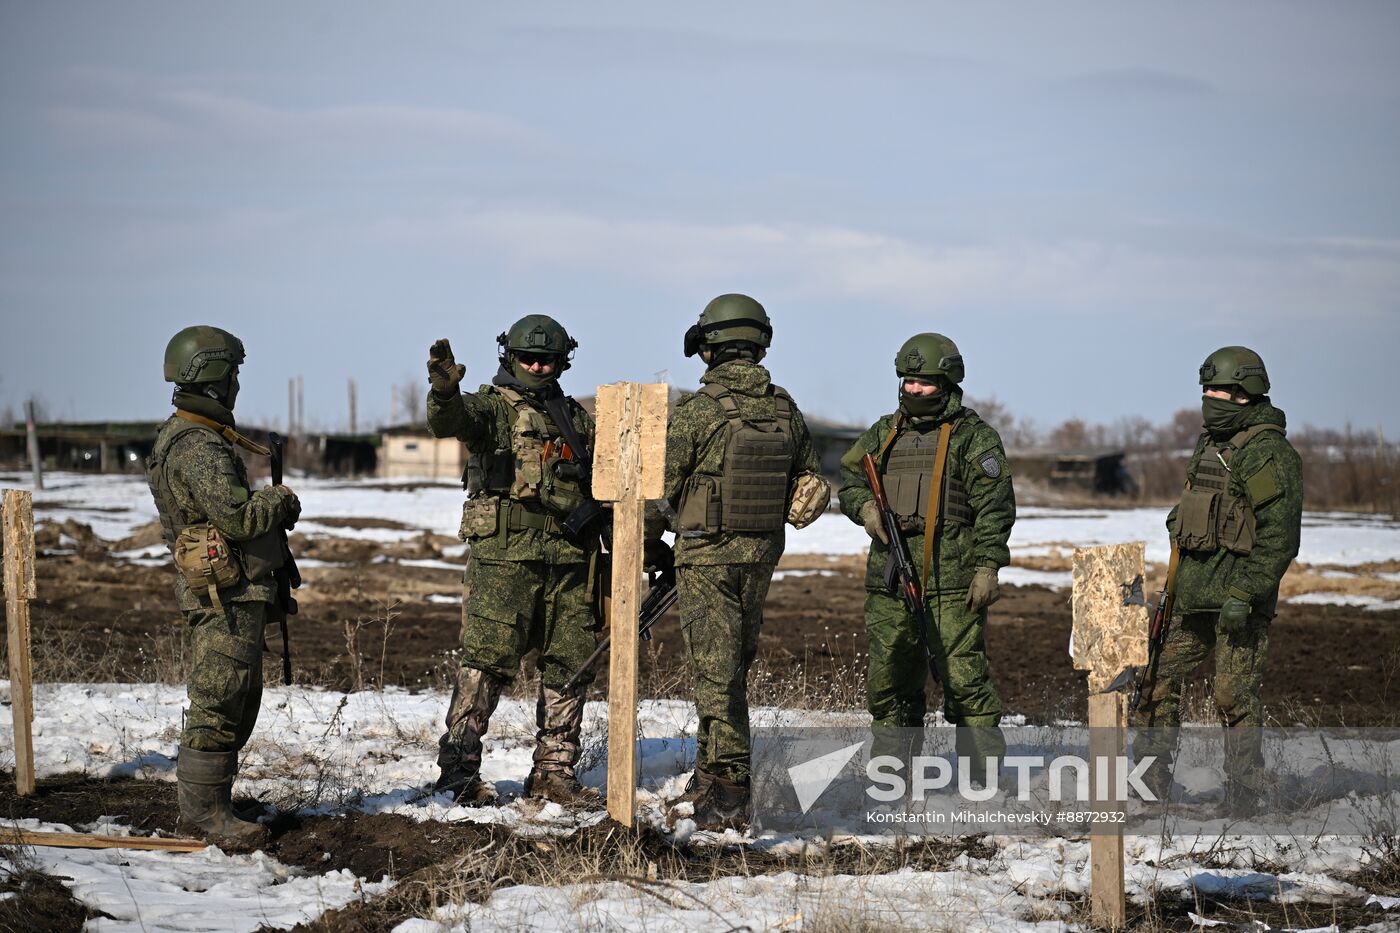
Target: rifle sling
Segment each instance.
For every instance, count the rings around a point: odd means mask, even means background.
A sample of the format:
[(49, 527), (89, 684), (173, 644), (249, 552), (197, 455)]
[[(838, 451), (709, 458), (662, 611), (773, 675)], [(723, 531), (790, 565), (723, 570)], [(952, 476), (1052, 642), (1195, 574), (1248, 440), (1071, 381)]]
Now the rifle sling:
[(938, 535), (943, 481), (953, 422), (946, 422), (940, 425), (930, 486), (924, 535), (923, 561), (921, 583), (921, 588), (927, 595), (927, 583), (931, 569), (934, 538)]
[(210, 429), (218, 433), (230, 442), (260, 456), (270, 457), (272, 452), (269, 448), (255, 442), (241, 434), (232, 427), (186, 410), (177, 408), (175, 415), (183, 419)]

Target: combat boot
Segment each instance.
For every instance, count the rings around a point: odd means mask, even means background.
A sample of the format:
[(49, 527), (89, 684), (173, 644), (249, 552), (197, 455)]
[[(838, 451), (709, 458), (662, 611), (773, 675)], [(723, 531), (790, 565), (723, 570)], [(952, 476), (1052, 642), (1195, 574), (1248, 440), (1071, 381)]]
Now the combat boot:
[(524, 784), (525, 797), (546, 799), (564, 806), (577, 807), (595, 806), (600, 804), (602, 799), (597, 789), (580, 784), (572, 768), (546, 769), (537, 767), (532, 769)]
[(479, 779), (482, 751), (482, 740), (500, 696), (504, 681), (489, 673), (475, 668), (461, 667), (458, 672), (447, 716), (447, 730), (440, 739), (438, 761), (440, 775), (434, 785), (435, 790), (453, 793), (454, 802), (467, 806), (491, 805), (497, 800), (494, 786)]
[(706, 789), (695, 802), (693, 819), (699, 829), (719, 832), (728, 829), (744, 830), (748, 827), (750, 816), (750, 788), (747, 779), (741, 782), (714, 775), (707, 775)]
[(260, 824), (240, 819), (231, 808), (231, 790), (237, 762), (235, 752), (205, 752), (181, 746), (177, 762), (177, 794), (181, 823), (216, 844), (241, 849), (253, 849), (266, 840), (269, 832)]

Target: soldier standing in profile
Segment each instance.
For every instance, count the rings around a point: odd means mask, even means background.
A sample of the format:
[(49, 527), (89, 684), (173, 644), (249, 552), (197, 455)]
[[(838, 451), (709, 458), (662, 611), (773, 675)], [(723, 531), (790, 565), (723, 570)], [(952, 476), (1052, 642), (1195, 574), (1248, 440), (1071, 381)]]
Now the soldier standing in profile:
[(164, 381), (175, 383), (175, 414), (161, 425), (146, 470), (164, 536), (176, 562), (175, 595), (189, 626), (193, 658), (186, 712), (177, 763), (178, 798), (181, 821), (216, 842), (241, 846), (255, 845), (267, 835), (262, 825), (240, 819), (231, 808), (231, 789), (237, 770), (237, 755), (251, 736), (260, 708), (264, 627), (273, 617), (276, 589), (272, 573), (283, 564), (283, 529), (291, 529), (301, 512), (299, 500), (286, 486), (269, 486), (253, 492), (236, 446), (265, 457), (272, 452), (235, 431), (233, 412), (244, 355), (243, 343), (225, 330), (198, 325), (180, 330), (166, 347)]
[(440, 743), (438, 788), (451, 791), (461, 804), (482, 805), (495, 801), (495, 788), (479, 779), (483, 738), (504, 686), (513, 680), (527, 650), (537, 648), (540, 683), (536, 717), (538, 731), (533, 767), (525, 783), (525, 794), (566, 804), (597, 802), (597, 792), (581, 786), (576, 776), (584, 698), (593, 675), (586, 674), (566, 692), (563, 688), (592, 652), (600, 622), (595, 609), (595, 586), (600, 574), (600, 543), (607, 517), (591, 498), (588, 481), (594, 425), (587, 412), (558, 386), (578, 344), (559, 323), (545, 315), (527, 315), (498, 337), (501, 364), (491, 384), (465, 394), (458, 389), (466, 367), (456, 363), (448, 340), (439, 340), (429, 349), (427, 419), (432, 435), (462, 440), (470, 452), (460, 536), (469, 543), (460, 664)]
[(1232, 345), (1212, 352), (1201, 366), (1203, 432), (1189, 461), (1184, 494), (1166, 521), (1173, 548), (1172, 611), (1164, 646), (1144, 688), (1136, 725), (1161, 728), (1139, 733), (1133, 751), (1140, 756), (1155, 754), (1164, 766), (1147, 771), (1149, 785), (1161, 800), (1170, 791), (1170, 767), (1182, 682), (1215, 649), (1214, 699), (1225, 727), (1226, 809), (1235, 816), (1253, 813), (1265, 788), (1261, 732), (1263, 717), (1260, 689), (1280, 582), (1299, 549), (1303, 496), (1301, 459), (1286, 438), (1284, 413), (1271, 404), (1269, 379), (1262, 358), (1250, 349)]
[[(1007, 460), (998, 433), (963, 402), (964, 361), (953, 341), (939, 333), (922, 333), (903, 343), (894, 362), (900, 380), (898, 409), (867, 429), (842, 459), (841, 509), (851, 520), (863, 525), (872, 538), (866, 577), (865, 619), (869, 644), (867, 691), (875, 741), (873, 755), (889, 754), (906, 760), (917, 750), (915, 734), (900, 729), (922, 729), (926, 710), (925, 680), (931, 664), (943, 686), (945, 718), (956, 726), (956, 754), (969, 762), (971, 782), (985, 784), (987, 759), (1000, 760), (1006, 747), (998, 725), (1004, 708), (992, 682), (984, 641), (988, 607), (999, 598), (998, 569), (1010, 564), (1008, 541), (1015, 518), (1014, 494)], [(903, 601), (884, 584), (890, 544), (860, 462), (867, 453), (874, 457), (889, 504), (896, 512), (920, 580), (933, 631), (923, 633)], [(930, 503), (931, 489), (941, 489), (937, 502)]]
[[(685, 336), (685, 356), (699, 355), (707, 366), (700, 390), (681, 399), (671, 413), (667, 431), (665, 497), (676, 516), (677, 545), (675, 550), (679, 611), (698, 716), (696, 769), (683, 799), (694, 804), (694, 818), (699, 828), (715, 830), (746, 825), (749, 817), (750, 741), (746, 676), (756, 656), (764, 602), (774, 570), (784, 548), (784, 521), (803, 527), (825, 510), (830, 496), (802, 414), (785, 390), (772, 384), (762, 361), (771, 342), (772, 327), (764, 307), (751, 297), (728, 293), (712, 300)], [(654, 515), (648, 526), (647, 560), (655, 566), (666, 563), (661, 523)]]

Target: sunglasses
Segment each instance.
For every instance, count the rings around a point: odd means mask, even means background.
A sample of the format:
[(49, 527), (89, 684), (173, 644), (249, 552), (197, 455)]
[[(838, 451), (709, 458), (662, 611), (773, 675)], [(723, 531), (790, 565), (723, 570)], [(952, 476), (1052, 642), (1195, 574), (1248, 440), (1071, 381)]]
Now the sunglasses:
[(516, 351), (515, 356), (518, 361), (523, 365), (527, 366), (539, 364), (552, 364), (557, 362), (557, 355)]

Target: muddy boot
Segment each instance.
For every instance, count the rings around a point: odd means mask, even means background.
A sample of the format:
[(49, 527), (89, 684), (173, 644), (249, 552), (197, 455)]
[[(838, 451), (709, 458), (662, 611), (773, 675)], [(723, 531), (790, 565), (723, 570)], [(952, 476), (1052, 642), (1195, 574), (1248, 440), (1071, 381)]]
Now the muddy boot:
[(215, 844), (240, 849), (253, 849), (266, 840), (268, 832), (261, 824), (240, 819), (230, 807), (231, 789), (236, 768), (236, 752), (205, 752), (181, 746), (177, 762), (177, 793), (181, 823), (187, 830), (196, 832)]
[(750, 820), (750, 789), (748, 781), (738, 782), (715, 775), (710, 775), (704, 793), (695, 801), (693, 818), (698, 828), (718, 832), (727, 829), (745, 830)]
[(440, 739), (438, 761), (440, 775), (434, 786), (436, 790), (451, 792), (455, 801), (468, 806), (486, 805), (495, 801), (495, 788), (479, 779), (482, 750), (482, 740), (500, 696), (504, 681), (489, 673), (471, 667), (460, 667), (446, 719), (447, 731)]
[(583, 786), (579, 783), (572, 768), (551, 769), (547, 770), (535, 767), (525, 781), (524, 790), (525, 797), (546, 799), (564, 806), (579, 807), (598, 806), (603, 798), (595, 788)]

